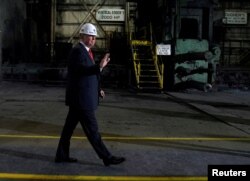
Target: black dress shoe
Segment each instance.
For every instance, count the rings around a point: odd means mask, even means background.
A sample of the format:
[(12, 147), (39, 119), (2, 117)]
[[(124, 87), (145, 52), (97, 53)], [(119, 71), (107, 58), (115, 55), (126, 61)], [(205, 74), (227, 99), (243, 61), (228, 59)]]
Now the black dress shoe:
[(74, 163), (72, 162), (77, 162), (77, 159), (75, 158), (69, 158), (71, 157), (67, 158), (60, 158), (56, 157), (55, 160), (56, 163), (65, 162)]
[(112, 156), (111, 158), (107, 159), (103, 159), (103, 162), (105, 166), (108, 166), (112, 164), (114, 165), (119, 164), (125, 161), (125, 158), (124, 157), (120, 157)]

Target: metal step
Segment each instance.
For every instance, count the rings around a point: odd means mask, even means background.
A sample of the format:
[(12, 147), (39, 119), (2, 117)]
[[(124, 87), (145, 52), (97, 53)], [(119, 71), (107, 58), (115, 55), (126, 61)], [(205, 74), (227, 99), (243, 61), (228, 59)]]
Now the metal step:
[[(146, 41), (140, 41), (136, 42), (136, 40), (133, 45), (133, 52), (134, 52), (136, 56), (134, 61), (136, 61), (136, 63), (140, 64), (140, 73), (138, 85), (137, 85), (139, 89), (144, 90), (160, 90), (160, 84), (159, 79), (157, 73), (156, 66), (153, 59), (153, 56), (150, 42)], [(145, 45), (143, 44), (144, 42), (145, 44)]]

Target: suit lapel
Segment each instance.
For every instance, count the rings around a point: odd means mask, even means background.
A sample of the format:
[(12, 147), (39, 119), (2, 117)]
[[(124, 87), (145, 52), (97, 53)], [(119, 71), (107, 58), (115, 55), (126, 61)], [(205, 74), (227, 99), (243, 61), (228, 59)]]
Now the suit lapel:
[(92, 65), (95, 64), (93, 60), (91, 58), (89, 54), (89, 53), (85, 47), (82, 43), (79, 43), (80, 46), (82, 50), (84, 55), (87, 59), (87, 64), (91, 63), (90, 64)]

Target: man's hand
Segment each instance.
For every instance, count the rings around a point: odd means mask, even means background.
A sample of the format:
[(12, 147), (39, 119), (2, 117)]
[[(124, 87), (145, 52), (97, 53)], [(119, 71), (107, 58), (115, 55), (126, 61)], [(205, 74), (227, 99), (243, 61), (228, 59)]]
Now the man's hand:
[(100, 65), (101, 70), (102, 69), (109, 63), (110, 59), (110, 53), (106, 53), (102, 60), (101, 59)]
[(105, 92), (102, 90), (100, 90), (100, 96), (103, 100), (105, 97)]

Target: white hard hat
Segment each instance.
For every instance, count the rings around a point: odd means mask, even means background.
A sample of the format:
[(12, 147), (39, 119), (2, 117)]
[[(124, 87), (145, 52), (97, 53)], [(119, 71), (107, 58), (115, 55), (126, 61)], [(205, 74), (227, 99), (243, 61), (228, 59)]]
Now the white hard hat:
[(97, 32), (96, 28), (93, 24), (89, 23), (85, 23), (87, 24), (84, 24), (81, 28), (79, 33), (81, 34), (85, 34), (90, 35), (97, 36)]

